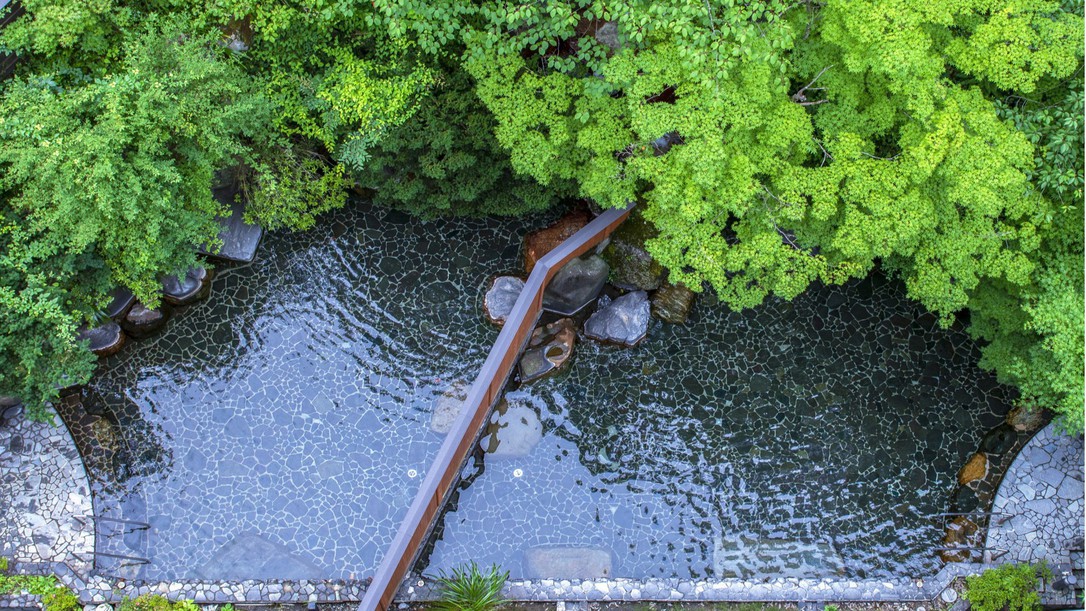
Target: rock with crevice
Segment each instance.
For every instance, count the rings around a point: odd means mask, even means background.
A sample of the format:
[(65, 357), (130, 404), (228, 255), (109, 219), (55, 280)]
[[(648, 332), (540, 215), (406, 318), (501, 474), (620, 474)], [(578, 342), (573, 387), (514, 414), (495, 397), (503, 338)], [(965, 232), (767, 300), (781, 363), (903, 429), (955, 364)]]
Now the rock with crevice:
[(577, 313), (594, 300), (599, 295), (607, 281), (609, 270), (607, 263), (598, 255), (572, 259), (556, 273), (545, 290), (542, 301), (543, 310), (565, 316), (570, 316)]
[(77, 341), (88, 341), (91, 352), (100, 357), (110, 356), (118, 352), (125, 345), (126, 337), (120, 326), (116, 322), (110, 321), (99, 326), (80, 330), (76, 337)]
[(511, 276), (501, 276), (495, 278), (490, 288), (484, 296), (484, 312), (490, 322), (499, 326), (503, 325), (511, 312), (525, 284), (522, 279)]
[(585, 335), (596, 340), (632, 347), (641, 342), (647, 335), (650, 316), (650, 306), (646, 291), (635, 291), (621, 296), (612, 301), (605, 298), (600, 298), (598, 308), (586, 322), (584, 327)]
[(209, 294), (212, 274), (206, 267), (192, 267), (182, 275), (172, 275), (165, 278), (162, 285), (163, 291), (163, 299), (173, 305), (187, 305), (205, 297)]
[(534, 330), (520, 362), (521, 383), (529, 383), (558, 372), (568, 361), (573, 352), (576, 340), (575, 325), (571, 319), (563, 318)]
[(550, 226), (529, 233), (524, 237), (525, 265), (526, 274), (530, 274), (539, 260), (548, 253), (589, 223), (591, 219), (589, 212), (582, 209), (578, 209), (566, 214)]
[(653, 294), (651, 301), (651, 311), (653, 316), (665, 322), (676, 324), (685, 323), (693, 306), (695, 295), (691, 290), (681, 285), (666, 284)]

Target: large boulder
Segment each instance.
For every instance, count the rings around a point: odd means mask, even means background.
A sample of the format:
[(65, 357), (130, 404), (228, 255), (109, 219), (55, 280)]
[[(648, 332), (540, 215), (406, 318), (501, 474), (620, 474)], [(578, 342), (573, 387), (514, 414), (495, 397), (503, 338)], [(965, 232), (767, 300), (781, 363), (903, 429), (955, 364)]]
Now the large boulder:
[(654, 316), (665, 322), (677, 324), (685, 323), (694, 302), (695, 294), (689, 289), (681, 285), (666, 284), (654, 293), (651, 300), (651, 311)]
[(164, 303), (158, 308), (153, 309), (149, 308), (141, 302), (136, 302), (128, 311), (121, 323), (126, 332), (137, 338), (146, 336), (160, 329), (168, 320), (170, 313), (169, 306)]
[(559, 371), (568, 361), (573, 352), (576, 339), (575, 325), (571, 319), (564, 318), (534, 330), (520, 362), (521, 382), (529, 383)]
[(609, 269), (607, 264), (601, 257), (593, 255), (588, 257), (572, 259), (555, 274), (545, 290), (542, 302), (542, 306), (544, 310), (565, 316), (570, 316), (578, 312), (594, 300), (600, 293), (607, 280)]
[(484, 437), (480, 442), (481, 447), (491, 456), (498, 458), (527, 456), (542, 438), (542, 424), (536, 411), (530, 405), (510, 404), (503, 400), (494, 410)]
[(514, 306), (525, 284), (522, 279), (511, 276), (501, 276), (495, 278), (490, 288), (484, 296), (484, 311), (489, 321), (499, 326), (503, 325)]
[(524, 238), (525, 252), (525, 269), (527, 274), (531, 273), (539, 259), (561, 244), (590, 222), (591, 217), (587, 210), (579, 209), (570, 212), (548, 227), (528, 233)]
[(117, 353), (123, 346), (126, 340), (125, 334), (116, 322), (110, 321), (99, 326), (91, 328), (84, 328), (77, 333), (76, 341), (88, 341), (90, 350), (99, 357), (105, 357)]
[(207, 296), (210, 291), (211, 272), (203, 267), (195, 267), (190, 269), (182, 276), (174, 275), (166, 277), (163, 281), (163, 299), (169, 303), (180, 306), (192, 303)]
[(647, 334), (650, 317), (650, 306), (646, 291), (635, 291), (621, 296), (612, 301), (605, 298), (600, 299), (598, 308), (586, 322), (584, 329), (586, 335), (594, 339), (631, 347), (643, 340)]

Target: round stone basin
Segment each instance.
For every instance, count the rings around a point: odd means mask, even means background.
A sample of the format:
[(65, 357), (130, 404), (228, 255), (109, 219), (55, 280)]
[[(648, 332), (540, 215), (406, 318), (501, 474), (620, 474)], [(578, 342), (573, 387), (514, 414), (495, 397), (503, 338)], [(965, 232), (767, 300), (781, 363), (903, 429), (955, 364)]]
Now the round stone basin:
[(441, 538), (418, 568), (433, 574), (470, 561), (499, 564), (515, 578), (563, 578), (571, 566), (590, 567), (600, 576), (637, 578), (756, 579), (779, 577), (870, 579), (921, 577), (938, 572), (943, 521), (927, 517), (948, 511), (959, 468), (977, 448), (985, 432), (1003, 421), (1011, 392), (976, 367), (978, 349), (965, 333), (939, 329), (933, 317), (905, 297), (902, 285), (875, 277), (843, 287), (815, 287), (791, 303), (775, 301), (739, 314), (701, 297), (687, 326), (652, 323), (647, 339), (632, 349), (581, 341), (569, 371), (508, 393), (509, 401), (533, 406), (543, 425), (543, 439), (526, 456), (490, 460), (445, 516)]

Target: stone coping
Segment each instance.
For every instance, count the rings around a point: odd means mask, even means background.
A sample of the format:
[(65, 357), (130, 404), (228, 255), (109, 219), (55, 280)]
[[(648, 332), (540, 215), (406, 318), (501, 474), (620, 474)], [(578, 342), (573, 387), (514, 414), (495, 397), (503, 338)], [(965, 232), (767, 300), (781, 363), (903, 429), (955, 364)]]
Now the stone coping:
[[(607, 601), (620, 602), (658, 601), (678, 602), (887, 602), (926, 602), (934, 600), (958, 578), (981, 572), (986, 566), (978, 563), (947, 564), (933, 577), (911, 581), (906, 579), (890, 580), (804, 579), (787, 578), (756, 580), (610, 579), (563, 580), (552, 579), (508, 580), (502, 594), (513, 602)], [(326, 580), (269, 580), (148, 582), (97, 577), (85, 578), (63, 564), (21, 565), (14, 566), (19, 572), (55, 573), (64, 584), (78, 593), (83, 604), (117, 603), (146, 594), (158, 594), (174, 599), (189, 599), (202, 604), (248, 603), (306, 603), (359, 602), (367, 589), (368, 581)], [(402, 586), (396, 599), (399, 603), (423, 603), (437, 600), (436, 582), (431, 578), (414, 576)], [(36, 607), (34, 596), (0, 596), (0, 608)]]
[[(979, 563), (954, 563), (946, 565), (935, 575), (925, 579), (869, 580), (781, 578), (757, 580), (609, 579), (562, 580), (550, 579), (526, 580), (508, 580), (502, 593), (507, 599), (517, 602), (597, 601), (636, 602), (640, 601), (729, 602), (926, 602), (934, 600), (958, 578), (981, 572), (986, 566)], [(437, 601), (437, 592), (432, 579), (417, 576), (400, 588), (396, 601), (405, 603)]]

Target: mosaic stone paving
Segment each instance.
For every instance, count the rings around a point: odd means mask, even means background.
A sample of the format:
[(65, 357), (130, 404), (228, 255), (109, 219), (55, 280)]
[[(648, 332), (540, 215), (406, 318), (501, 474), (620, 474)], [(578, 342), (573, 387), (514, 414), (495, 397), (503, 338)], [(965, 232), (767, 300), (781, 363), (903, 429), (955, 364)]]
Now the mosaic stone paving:
[(429, 430), (432, 400), (456, 380), (473, 378), (497, 332), (482, 319), (479, 297), (492, 274), (516, 270), (520, 238), (534, 221), (466, 220), (418, 223), (403, 215), (356, 205), (303, 234), (269, 234), (252, 266), (220, 270), (209, 301), (177, 313), (163, 334), (129, 347), (106, 363), (93, 383), (90, 409), (110, 408), (120, 422), (125, 450), (112, 470), (94, 473), (98, 516), (149, 523), (149, 527), (99, 520), (99, 551), (148, 558), (150, 564), (126, 563), (105, 570), (143, 579), (360, 578), (372, 574), (443, 437)]
[[(465, 562), (498, 563), (516, 578), (564, 577), (571, 567), (599, 571), (595, 577), (715, 578), (812, 577), (882, 578), (897, 575), (933, 575), (941, 567), (934, 550), (942, 534), (931, 515), (947, 511), (959, 466), (975, 451), (984, 431), (1003, 422), (1011, 392), (975, 367), (979, 350), (962, 331), (941, 331), (933, 317), (905, 298), (901, 285), (876, 277), (845, 287), (813, 289), (792, 303), (774, 302), (741, 314), (700, 301), (688, 326), (668, 326), (654, 320), (647, 339), (632, 350), (579, 341), (570, 372), (508, 393), (509, 403), (532, 408), (542, 421), (543, 439), (526, 457), (486, 457), (447, 514), (431, 553), (419, 566), (429, 575)], [(599, 551), (611, 556), (611, 567), (601, 566)]]

